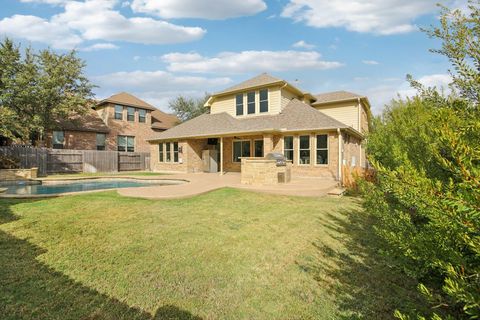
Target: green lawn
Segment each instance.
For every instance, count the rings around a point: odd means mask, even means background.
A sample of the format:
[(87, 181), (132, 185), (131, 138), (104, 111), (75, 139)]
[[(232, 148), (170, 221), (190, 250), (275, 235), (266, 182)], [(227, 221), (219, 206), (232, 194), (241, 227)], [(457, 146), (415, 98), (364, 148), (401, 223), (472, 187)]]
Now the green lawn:
[(231, 189), (224, 189), (185, 200), (165, 200), (157, 201), (122, 197), (113, 192), (95, 193), (34, 201), (0, 200), (0, 313), (3, 319), (299, 319), (390, 319), (395, 306), (410, 310), (416, 307), (415, 284), (387, 270), (382, 260), (375, 254), (374, 237), (368, 220), (360, 208), (359, 200), (354, 198), (301, 198), (259, 194)]
[(107, 173), (85, 173), (63, 174), (57, 174), (49, 175), (45, 178), (52, 179), (70, 178), (83, 177), (88, 177), (111, 176), (154, 176), (165, 175), (165, 173), (152, 172), (148, 171), (123, 171), (125, 172)]

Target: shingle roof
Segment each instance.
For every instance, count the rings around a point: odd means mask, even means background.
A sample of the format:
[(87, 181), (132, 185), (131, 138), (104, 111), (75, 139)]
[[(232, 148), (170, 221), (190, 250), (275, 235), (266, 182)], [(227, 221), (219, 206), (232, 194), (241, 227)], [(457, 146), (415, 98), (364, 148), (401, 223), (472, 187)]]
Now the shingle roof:
[(107, 133), (110, 131), (103, 121), (94, 109), (89, 109), (87, 113), (83, 115), (74, 115), (67, 119), (59, 119), (55, 121), (55, 129), (60, 129), (64, 130), (77, 131), (96, 132)]
[(226, 113), (210, 114), (205, 114), (183, 123), (164, 132), (160, 133), (150, 140), (163, 140), (184, 138), (203, 137), (219, 135), (269, 131), (287, 131), (318, 130), (342, 128), (348, 128), (348, 126), (316, 110), (310, 106), (298, 100), (294, 99), (284, 108), (280, 114), (259, 116), (243, 119), (238, 119), (233, 117)]
[(345, 91), (333, 91), (335, 92), (331, 92), (315, 95), (314, 96), (317, 100), (312, 104), (318, 104), (332, 102), (345, 100), (361, 98), (362, 98), (366, 97), (358, 94)]
[(115, 94), (111, 96), (108, 98), (104, 99), (97, 103), (97, 106), (106, 103), (110, 102), (111, 103), (115, 103), (130, 106), (137, 107), (149, 110), (157, 110), (155, 107), (140, 99), (130, 94), (125, 92), (120, 92), (122, 93)]
[(155, 129), (161, 129), (166, 130), (178, 124), (179, 122), (178, 118), (174, 115), (165, 113), (157, 109), (157, 110), (152, 111), (151, 115), (152, 119), (152, 123), (151, 127)]
[(253, 78), (249, 79), (234, 86), (228, 88), (219, 92), (214, 93), (213, 95), (217, 95), (226, 93), (236, 91), (242, 90), (254, 87), (267, 85), (277, 83), (284, 82), (284, 80), (274, 77), (266, 73), (263, 73)]

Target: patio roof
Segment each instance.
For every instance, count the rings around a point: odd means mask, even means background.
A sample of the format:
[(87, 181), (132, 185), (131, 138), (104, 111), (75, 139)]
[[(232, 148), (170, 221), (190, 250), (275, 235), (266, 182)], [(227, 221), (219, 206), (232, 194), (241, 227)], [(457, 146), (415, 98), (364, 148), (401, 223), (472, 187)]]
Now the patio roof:
[(260, 115), (241, 119), (235, 118), (226, 113), (210, 114), (205, 114), (183, 123), (157, 135), (148, 141), (170, 140), (173, 139), (223, 136), (264, 132), (286, 132), (316, 130), (334, 130), (350, 127), (320, 112), (308, 105), (294, 98), (278, 115)]

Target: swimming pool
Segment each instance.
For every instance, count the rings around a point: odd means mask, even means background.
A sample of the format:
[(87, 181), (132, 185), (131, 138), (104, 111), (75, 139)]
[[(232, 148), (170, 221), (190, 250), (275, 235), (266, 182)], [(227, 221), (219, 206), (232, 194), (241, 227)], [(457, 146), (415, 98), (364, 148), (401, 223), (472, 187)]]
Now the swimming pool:
[(4, 185), (1, 187), (8, 189), (2, 194), (11, 195), (51, 195), (86, 191), (121, 188), (140, 187), (178, 184), (183, 182), (172, 180), (145, 180), (123, 179), (84, 179), (86, 180), (72, 181), (63, 181), (47, 182), (44, 184), (32, 184), (29, 182), (17, 182), (14, 184), (8, 185)]

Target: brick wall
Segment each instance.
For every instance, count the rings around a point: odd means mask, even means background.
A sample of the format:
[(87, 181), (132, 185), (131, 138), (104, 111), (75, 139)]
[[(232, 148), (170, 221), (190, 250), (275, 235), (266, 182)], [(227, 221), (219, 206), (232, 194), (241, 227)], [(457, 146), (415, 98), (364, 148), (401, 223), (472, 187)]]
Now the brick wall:
[[(189, 140), (183, 140), (178, 142), (179, 148), (183, 152), (179, 152), (179, 163), (169, 162), (159, 162), (159, 143), (154, 143), (150, 145), (151, 167), (153, 171), (161, 171), (190, 173), (201, 172), (203, 171), (202, 154), (202, 150), (207, 148), (207, 139), (193, 139)], [(164, 151), (166, 147), (165, 143), (171, 143), (169, 142), (164, 142)]]
[[(64, 131), (64, 149), (87, 150), (96, 150), (96, 132), (69, 131)], [(52, 132), (47, 132), (46, 137), (46, 147), (51, 148), (52, 146)]]

